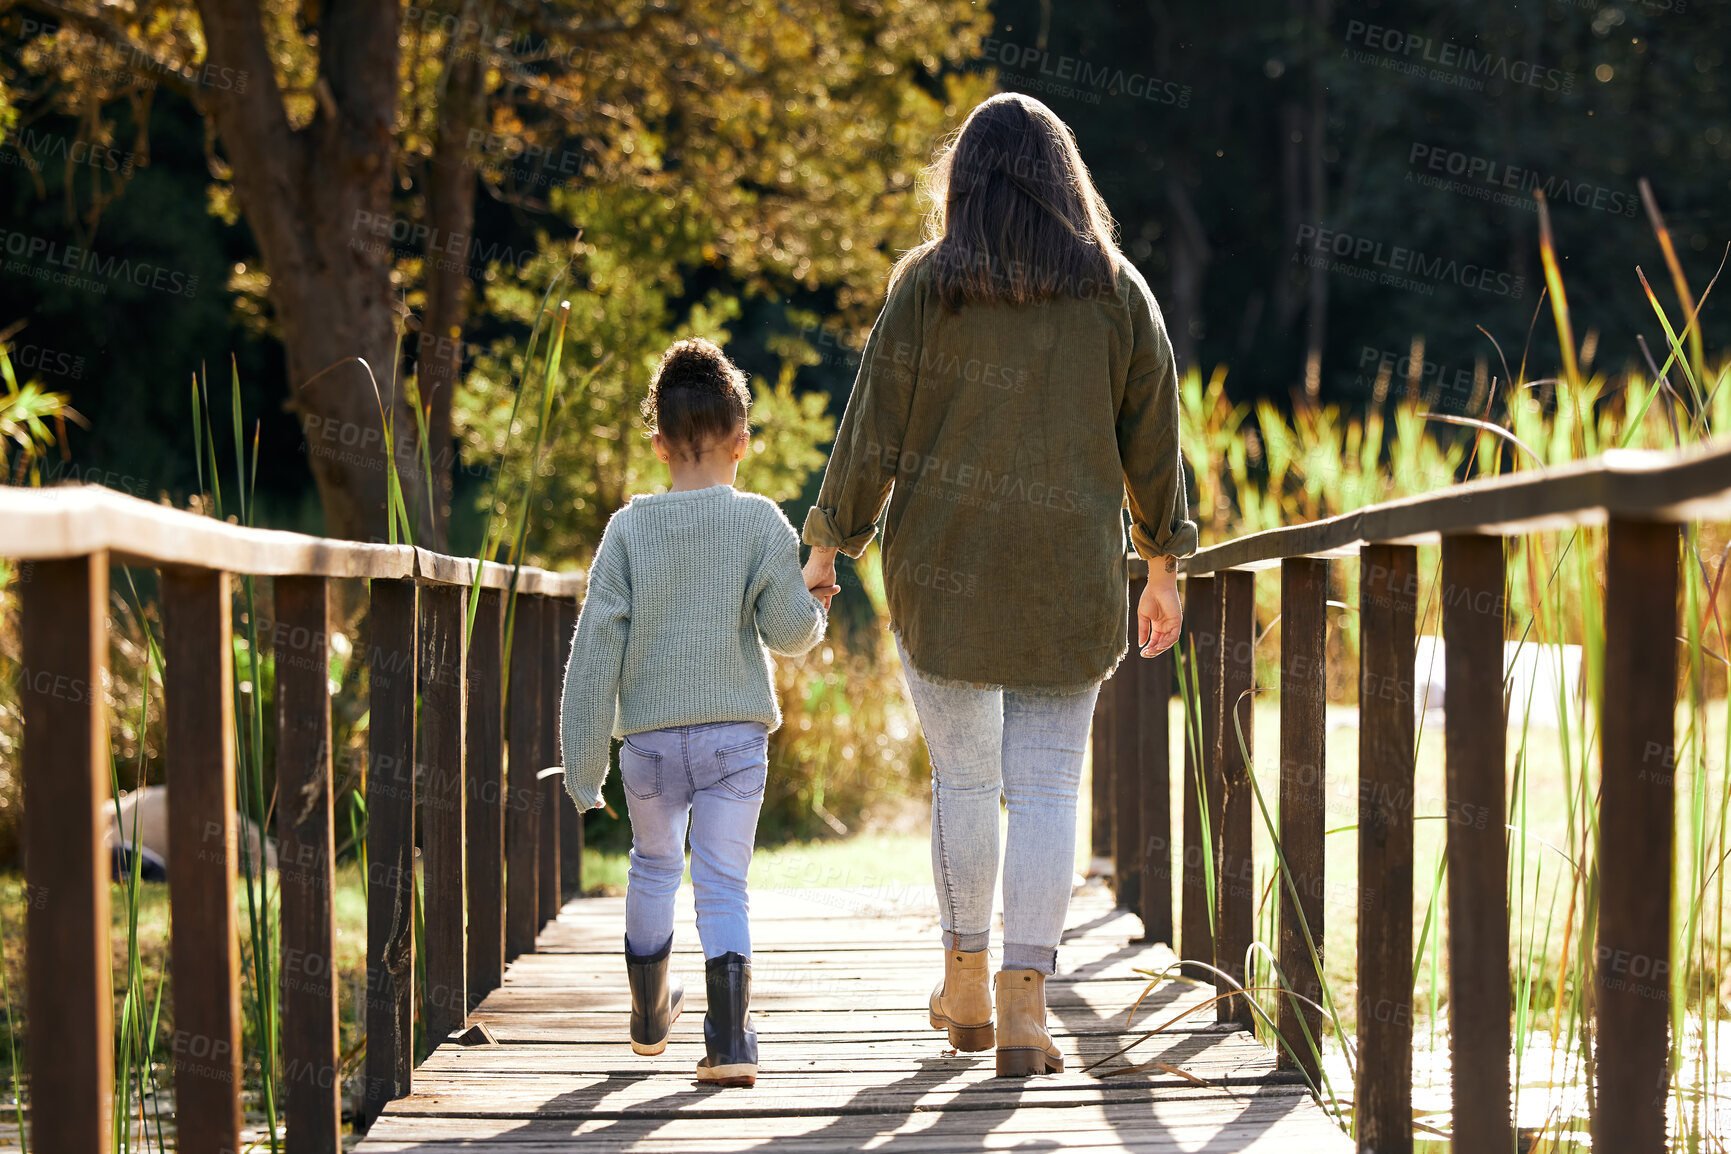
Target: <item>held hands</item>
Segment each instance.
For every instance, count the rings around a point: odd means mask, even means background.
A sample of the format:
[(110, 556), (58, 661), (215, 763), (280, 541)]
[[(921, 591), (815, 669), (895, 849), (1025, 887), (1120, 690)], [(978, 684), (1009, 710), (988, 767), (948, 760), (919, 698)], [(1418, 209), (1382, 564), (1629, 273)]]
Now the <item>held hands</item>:
[(1157, 656), (1172, 647), (1178, 639), (1182, 623), (1182, 613), (1178, 595), (1176, 567), (1171, 558), (1156, 558), (1149, 564), (1149, 575), (1137, 608), (1139, 645), (1143, 657)]
[(805, 584), (813, 596), (828, 610), (832, 599), (841, 590), (836, 581), (836, 549), (813, 547), (803, 569)]

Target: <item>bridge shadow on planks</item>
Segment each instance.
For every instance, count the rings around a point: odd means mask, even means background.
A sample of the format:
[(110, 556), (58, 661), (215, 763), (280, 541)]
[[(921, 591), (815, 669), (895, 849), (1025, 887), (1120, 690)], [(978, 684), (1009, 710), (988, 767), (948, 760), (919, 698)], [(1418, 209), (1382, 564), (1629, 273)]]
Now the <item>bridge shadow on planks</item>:
[(474, 1014), (500, 1039), (498, 1047), (441, 1046), (414, 1074), (414, 1094), (391, 1105), (356, 1149), (363, 1154), (463, 1150), (518, 1154), (587, 1151), (743, 1152), (769, 1148), (790, 1154), (868, 1149), (913, 1154), (971, 1150), (1208, 1151), (1345, 1151), (1353, 1148), (1292, 1075), (1274, 1070), (1273, 1054), (1244, 1032), (1216, 1025), (1209, 1006), (1107, 1066), (1159, 1060), (1204, 1082), (1156, 1069), (1101, 1079), (1080, 1069), (1207, 997), (1197, 987), (1167, 982), (1127, 1014), (1146, 984), (1134, 969), (1161, 969), (1172, 957), (1164, 947), (1131, 944), (1141, 925), (1096, 888), (1079, 893), (1072, 906), (1058, 974), (1048, 985), (1051, 1027), (1066, 1058), (1067, 1073), (1034, 1079), (997, 1079), (992, 1053), (951, 1055), (926, 1021), (925, 1000), (943, 965), (933, 914), (849, 891), (760, 891), (753, 894), (754, 1001), (763, 1064), (752, 1090), (709, 1088), (696, 1083), (692, 1070), (701, 1056), (702, 962), (686, 888), (676, 933), (674, 971), (687, 984), (687, 1007), (663, 1056), (634, 1056), (624, 1038), (629, 1000), (621, 956), (623, 899), (571, 901)]

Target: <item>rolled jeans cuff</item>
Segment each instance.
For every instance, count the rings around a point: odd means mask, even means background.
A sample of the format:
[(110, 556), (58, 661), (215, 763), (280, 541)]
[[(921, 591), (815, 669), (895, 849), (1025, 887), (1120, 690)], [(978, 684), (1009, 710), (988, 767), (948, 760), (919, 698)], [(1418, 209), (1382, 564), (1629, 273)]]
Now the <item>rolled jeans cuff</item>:
[(957, 934), (945, 929), (942, 933), (943, 944), (946, 951), (971, 952), (980, 952), (988, 949), (990, 930), (976, 933)]
[(1006, 942), (1004, 946), (1001, 970), (1016, 970), (1021, 969), (1034, 970), (1048, 976), (1055, 972), (1056, 955), (1057, 951), (1055, 947)]

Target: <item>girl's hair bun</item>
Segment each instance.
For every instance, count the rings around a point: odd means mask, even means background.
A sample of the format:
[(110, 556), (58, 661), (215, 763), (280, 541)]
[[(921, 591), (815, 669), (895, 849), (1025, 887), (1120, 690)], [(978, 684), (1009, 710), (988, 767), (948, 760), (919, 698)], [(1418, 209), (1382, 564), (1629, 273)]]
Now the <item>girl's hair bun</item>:
[(751, 399), (746, 377), (714, 343), (703, 337), (677, 341), (666, 350), (655, 372), (642, 407), (643, 416), (655, 432), (682, 449), (700, 453), (720, 442), (738, 435), (746, 425)]

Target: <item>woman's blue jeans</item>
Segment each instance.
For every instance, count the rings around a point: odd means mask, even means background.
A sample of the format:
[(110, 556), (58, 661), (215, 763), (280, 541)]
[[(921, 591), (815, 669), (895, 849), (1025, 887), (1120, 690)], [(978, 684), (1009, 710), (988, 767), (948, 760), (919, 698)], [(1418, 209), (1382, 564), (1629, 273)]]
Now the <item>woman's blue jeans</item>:
[(759, 722), (723, 722), (646, 731), (625, 737), (619, 761), (633, 833), (626, 900), (626, 949), (638, 957), (656, 953), (672, 938), (675, 896), (685, 868), (685, 847), (688, 825), (698, 934), (707, 959), (734, 951), (750, 958), (747, 879), (767, 776), (767, 727)]
[(1001, 968), (1053, 972), (1074, 876), (1076, 814), (1082, 762), (1098, 688), (1071, 695), (937, 685), (921, 677), (903, 650), (903, 667), (933, 765), (932, 862), (945, 948), (969, 952), (987, 949), (999, 851), (999, 799), (1006, 799), (1009, 816), (1003, 860), (1004, 943)]

